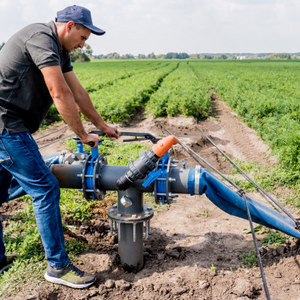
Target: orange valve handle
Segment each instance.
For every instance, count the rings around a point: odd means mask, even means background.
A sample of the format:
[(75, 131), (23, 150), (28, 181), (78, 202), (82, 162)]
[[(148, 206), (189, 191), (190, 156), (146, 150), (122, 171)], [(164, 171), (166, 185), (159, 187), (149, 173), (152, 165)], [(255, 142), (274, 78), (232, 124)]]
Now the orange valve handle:
[(160, 140), (155, 144), (152, 147), (153, 152), (159, 157), (162, 158), (168, 151), (172, 146), (178, 143), (178, 139), (175, 137), (171, 135)]

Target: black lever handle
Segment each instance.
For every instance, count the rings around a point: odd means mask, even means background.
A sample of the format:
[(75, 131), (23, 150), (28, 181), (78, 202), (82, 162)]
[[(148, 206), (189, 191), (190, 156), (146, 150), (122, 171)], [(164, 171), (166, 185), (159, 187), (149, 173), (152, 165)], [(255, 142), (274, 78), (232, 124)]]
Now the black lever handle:
[(95, 142), (91, 141), (92, 142), (88, 142), (88, 144), (92, 149), (95, 145)]
[(106, 133), (103, 132), (99, 130), (93, 130), (88, 133), (90, 134), (97, 134), (99, 136), (105, 136)]

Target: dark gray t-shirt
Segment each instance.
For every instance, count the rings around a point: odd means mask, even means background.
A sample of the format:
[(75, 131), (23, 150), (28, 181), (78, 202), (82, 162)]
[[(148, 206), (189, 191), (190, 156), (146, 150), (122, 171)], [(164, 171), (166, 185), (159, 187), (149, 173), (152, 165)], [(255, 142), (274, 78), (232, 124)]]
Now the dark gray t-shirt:
[(5, 128), (9, 134), (19, 133), (24, 131), (35, 132), (39, 127), (47, 113), (53, 102), (40, 69), (47, 66), (60, 65), (63, 73), (65, 73), (73, 70), (70, 60), (69, 54), (64, 50), (60, 49), (61, 46), (56, 32), (55, 23), (52, 21), (48, 23), (38, 23), (30, 25), (21, 30), (11, 37), (0, 52), (0, 135)]

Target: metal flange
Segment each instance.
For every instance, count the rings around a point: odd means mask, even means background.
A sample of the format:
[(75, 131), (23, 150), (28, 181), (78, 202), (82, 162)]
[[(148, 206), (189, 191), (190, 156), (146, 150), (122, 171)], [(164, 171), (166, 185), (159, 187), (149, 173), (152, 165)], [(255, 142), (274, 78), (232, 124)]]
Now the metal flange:
[(113, 235), (113, 230), (118, 230), (118, 237), (119, 243), (121, 240), (121, 233), (120, 226), (123, 224), (130, 224), (132, 225), (133, 235), (133, 242), (136, 242), (136, 226), (137, 224), (145, 222), (145, 238), (147, 239), (149, 235), (150, 229), (150, 219), (154, 216), (154, 212), (153, 208), (149, 206), (144, 204), (143, 207), (143, 212), (138, 214), (128, 214), (120, 213), (118, 210), (118, 205), (115, 205), (108, 209), (108, 216), (110, 219), (111, 235)]
[(99, 181), (101, 176), (100, 171), (103, 165), (107, 165), (107, 160), (105, 156), (103, 155), (98, 155), (98, 156), (94, 162), (93, 159), (92, 155), (89, 155), (85, 162), (84, 167), (83, 167), (81, 176), (82, 178), (82, 191), (86, 199), (94, 199), (103, 200), (104, 196), (106, 192), (107, 191), (99, 189), (100, 185)]
[[(162, 175), (166, 177), (157, 178), (155, 182), (154, 183), (154, 190), (153, 194), (155, 198), (155, 202), (158, 204), (162, 200), (160, 199), (165, 198), (164, 203), (170, 204), (177, 201), (173, 200), (173, 198), (178, 197), (178, 195), (173, 194), (171, 190), (171, 183), (176, 180), (175, 179), (170, 177), (170, 170), (173, 166), (172, 164), (174, 161), (172, 157), (169, 157), (167, 164), (164, 165), (164, 169), (166, 166), (166, 170), (165, 170)], [(155, 171), (160, 167), (161, 161), (159, 161), (155, 170)], [(164, 183), (164, 187), (162, 188), (163, 183)]]
[(113, 220), (119, 223), (124, 223), (128, 224), (133, 223), (140, 223), (148, 220), (152, 218), (154, 214), (154, 212), (153, 208), (149, 206), (144, 204), (143, 207), (143, 212), (138, 214), (127, 214), (121, 213), (118, 211), (118, 207), (119, 206), (115, 205), (108, 209), (108, 216)]

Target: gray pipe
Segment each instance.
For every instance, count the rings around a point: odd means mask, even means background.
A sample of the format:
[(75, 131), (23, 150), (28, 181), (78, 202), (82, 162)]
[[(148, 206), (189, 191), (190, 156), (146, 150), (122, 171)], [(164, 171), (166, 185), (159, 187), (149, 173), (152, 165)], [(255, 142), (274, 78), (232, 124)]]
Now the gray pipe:
[[(143, 194), (139, 191), (132, 187), (124, 191), (118, 191), (118, 211), (119, 217), (117, 218), (121, 221), (118, 224), (118, 252), (120, 257), (120, 261), (122, 266), (125, 270), (132, 271), (136, 272), (142, 269), (144, 265), (143, 246), (143, 222), (138, 222), (137, 216), (143, 213)], [(122, 197), (126, 197), (131, 203), (131, 205), (125, 205), (121, 202)]]
[[(61, 188), (82, 189), (82, 179), (83, 165), (64, 165), (54, 164), (49, 168), (59, 182)], [(115, 191), (117, 190), (116, 183), (121, 176), (128, 171), (128, 166), (122, 166), (102, 165), (100, 172), (99, 186), (96, 187), (101, 190), (108, 190)], [(172, 193), (189, 194), (188, 186), (188, 176), (191, 169), (170, 168), (170, 177), (174, 179), (171, 183), (171, 189)], [(136, 180), (132, 186), (136, 189), (141, 192), (154, 192), (154, 187), (153, 183), (146, 188), (142, 186), (144, 180)]]

